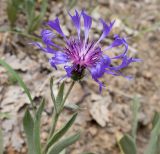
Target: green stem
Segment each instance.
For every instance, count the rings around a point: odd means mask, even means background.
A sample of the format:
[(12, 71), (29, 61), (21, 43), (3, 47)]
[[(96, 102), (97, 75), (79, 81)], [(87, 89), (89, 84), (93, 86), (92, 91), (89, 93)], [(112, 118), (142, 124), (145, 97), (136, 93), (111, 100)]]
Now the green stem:
[(54, 113), (52, 119), (52, 124), (51, 129), (49, 135), (49, 140), (50, 138), (54, 132), (56, 127), (57, 122), (59, 117), (59, 114), (54, 111)]
[(63, 103), (64, 104), (70, 93), (75, 83), (75, 81), (72, 81), (72, 83), (69, 88), (64, 98)]
[[(43, 153), (45, 154), (47, 150), (48, 146), (47, 147), (48, 143), (49, 139), (50, 139), (55, 131), (58, 119), (60, 114), (61, 114), (62, 110), (61, 109), (60, 113), (56, 113), (55, 109), (54, 111), (51, 125), (51, 129), (49, 135), (49, 137), (48, 137), (46, 145), (44, 147)], [(75, 83), (75, 81), (73, 81), (70, 86), (63, 100), (63, 105), (66, 101), (66, 100), (68, 97)]]
[[(54, 111), (52, 122), (52, 126), (49, 134), (49, 140), (50, 138), (54, 132), (55, 130), (56, 125), (60, 114), (61, 112), (60, 110), (60, 113), (56, 113), (56, 111)], [(64, 104), (70, 93), (75, 83), (74, 81), (73, 81), (68, 90), (63, 100), (63, 104)]]

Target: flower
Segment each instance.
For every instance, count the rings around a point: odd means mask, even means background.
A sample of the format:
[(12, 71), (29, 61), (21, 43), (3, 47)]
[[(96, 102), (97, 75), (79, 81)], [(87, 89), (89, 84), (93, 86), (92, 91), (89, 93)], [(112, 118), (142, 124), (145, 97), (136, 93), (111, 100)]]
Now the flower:
[[(47, 28), (41, 31), (41, 36), (43, 44), (44, 42), (45, 47), (38, 42), (34, 42), (34, 45), (38, 46), (42, 50), (46, 53), (54, 55), (49, 60), (50, 64), (57, 70), (57, 65), (63, 64), (66, 72), (66, 77), (69, 77), (76, 81), (82, 79), (87, 71), (91, 74), (92, 78), (98, 83), (101, 91), (103, 86), (102, 82), (99, 79), (105, 74), (110, 74), (116, 76), (125, 76), (121, 73), (121, 69), (125, 68), (131, 63), (140, 61), (140, 59), (129, 57), (127, 55), (128, 49), (128, 45), (125, 38), (121, 38), (119, 35), (115, 35), (112, 43), (108, 47), (102, 48), (100, 44), (102, 40), (108, 36), (115, 22), (114, 20), (108, 24), (102, 19), (100, 19), (100, 23), (102, 24), (103, 28), (101, 36), (98, 40), (89, 40), (89, 32), (91, 28), (92, 22), (92, 18), (83, 11), (79, 14), (76, 10), (74, 15), (69, 14), (70, 17), (77, 31), (77, 36), (67, 38), (63, 32), (60, 25), (58, 17), (53, 21), (48, 21), (46, 24)], [(110, 57), (103, 52), (115, 47), (119, 47), (120, 46), (124, 46), (124, 51), (119, 55), (114, 57)], [(53, 42), (57, 37), (56, 33), (62, 37), (65, 44), (63, 47)], [(116, 66), (112, 64), (115, 59), (121, 60), (121, 64)], [(83, 20), (84, 31), (82, 34), (81, 21), (81, 17)]]

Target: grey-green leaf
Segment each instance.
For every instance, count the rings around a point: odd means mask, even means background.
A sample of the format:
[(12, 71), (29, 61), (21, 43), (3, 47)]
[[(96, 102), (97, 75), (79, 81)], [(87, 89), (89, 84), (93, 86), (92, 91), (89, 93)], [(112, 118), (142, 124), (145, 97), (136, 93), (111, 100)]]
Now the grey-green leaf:
[(157, 112), (155, 112), (152, 122), (152, 129), (155, 127), (160, 118), (160, 114)]
[(160, 131), (160, 118), (158, 114), (156, 112), (153, 122), (153, 131), (152, 129), (150, 140), (146, 150), (145, 149), (145, 154), (157, 154), (158, 150), (159, 150), (158, 147), (159, 149), (158, 144), (159, 144), (158, 141), (159, 143)]
[(41, 8), (40, 13), (33, 21), (32, 30), (32, 32), (36, 30), (40, 25), (46, 13), (47, 8), (48, 4), (48, 0), (42, 0), (41, 4)]
[(54, 107), (56, 111), (57, 114), (57, 111), (56, 102), (53, 90), (53, 77), (51, 77), (50, 82), (50, 89), (52, 102), (54, 103)]
[(25, 0), (25, 9), (27, 16), (28, 22), (31, 23), (33, 18), (35, 17), (35, 0)]
[(62, 150), (66, 148), (77, 141), (77, 139), (78, 141), (80, 137), (80, 133), (79, 132), (75, 134), (64, 139), (63, 139), (50, 147), (47, 153), (48, 154), (59, 154)]
[(11, 27), (13, 27), (15, 22), (17, 18), (17, 14), (21, 4), (23, 1), (24, 0), (7, 0), (7, 14), (10, 24)]
[(0, 129), (0, 154), (3, 154), (3, 149), (4, 151), (3, 144), (3, 136), (1, 128)]
[(7, 3), (7, 13), (8, 19), (10, 23), (10, 26), (13, 27), (17, 17), (17, 9), (14, 7), (13, 2), (12, 0), (8, 0)]
[(123, 136), (121, 140), (120, 138), (119, 144), (124, 154), (136, 154), (136, 146), (133, 139), (132, 138), (132, 137), (126, 134), (126, 135)]
[(42, 0), (41, 5), (41, 9), (39, 15), (35, 16), (31, 19), (29, 20), (33, 20), (29, 23), (28, 28), (28, 32), (31, 33), (35, 31), (37, 28), (38, 30), (38, 28), (40, 25), (45, 15), (47, 9), (48, 1), (49, 0)]
[(69, 110), (76, 111), (81, 109), (78, 105), (74, 104), (68, 104), (64, 105), (65, 108)]
[(34, 154), (34, 149), (33, 138), (33, 134), (34, 122), (32, 117), (28, 109), (27, 109), (24, 116), (23, 121), (24, 132), (25, 132), (27, 138), (28, 150), (29, 148), (28, 153), (30, 154)]
[(56, 98), (56, 104), (57, 112), (59, 113), (63, 107), (64, 104), (63, 103), (64, 87), (64, 84), (65, 86), (64, 82), (63, 82), (60, 87), (58, 94)]
[(11, 66), (6, 63), (5, 61), (0, 59), (0, 65), (1, 65), (7, 69), (7, 71), (9, 71), (17, 80), (19, 84), (24, 91), (28, 97), (31, 103), (32, 103), (32, 98), (28, 88), (27, 87), (21, 78), (18, 74), (19, 73), (15, 73), (17, 72), (13, 70)]
[(63, 137), (63, 135), (67, 132), (74, 122), (77, 116), (77, 113), (74, 113), (73, 115), (66, 124), (53, 135), (49, 141), (47, 145), (47, 149), (51, 146), (62, 137)]
[(71, 9), (77, 4), (78, 0), (68, 0), (68, 5), (69, 9)]
[(66, 154), (66, 149), (64, 149), (64, 150), (59, 153), (61, 154)]
[(34, 128), (33, 132), (34, 130), (33, 138), (34, 142), (35, 154), (40, 154), (41, 153), (41, 149), (40, 136), (40, 123), (41, 117), (44, 107), (44, 99), (43, 99), (36, 113), (36, 116), (34, 122)]

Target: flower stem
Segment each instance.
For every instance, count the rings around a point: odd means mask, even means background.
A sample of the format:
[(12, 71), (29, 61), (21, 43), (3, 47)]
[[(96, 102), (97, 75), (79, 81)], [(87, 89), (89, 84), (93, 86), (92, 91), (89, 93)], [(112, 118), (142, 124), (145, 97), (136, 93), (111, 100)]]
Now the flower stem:
[(63, 103), (64, 104), (70, 93), (75, 83), (75, 81), (72, 81), (72, 82), (64, 98)]
[[(53, 134), (54, 134), (56, 127), (59, 116), (61, 114), (62, 110), (58, 113), (54, 110), (54, 111), (51, 124), (51, 128), (48, 139), (47, 138), (47, 142), (45, 146), (44, 147), (44, 151), (43, 149), (44, 154), (46, 153), (48, 147), (48, 143)], [(68, 97), (75, 83), (75, 81), (73, 81), (70, 86), (63, 100), (63, 106), (65, 104), (66, 100)]]

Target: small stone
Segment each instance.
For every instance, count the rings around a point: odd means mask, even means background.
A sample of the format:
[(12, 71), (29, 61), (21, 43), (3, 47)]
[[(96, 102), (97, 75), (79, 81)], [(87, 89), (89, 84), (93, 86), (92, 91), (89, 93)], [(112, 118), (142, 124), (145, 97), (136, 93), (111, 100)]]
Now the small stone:
[(41, 136), (43, 140), (46, 140), (48, 136), (48, 133), (46, 132), (42, 132)]
[(21, 151), (21, 153), (22, 153), (26, 154), (27, 152), (27, 151), (26, 147), (23, 147)]
[(94, 136), (96, 135), (98, 131), (97, 128), (93, 127), (90, 127), (89, 130), (88, 130), (91, 135)]

